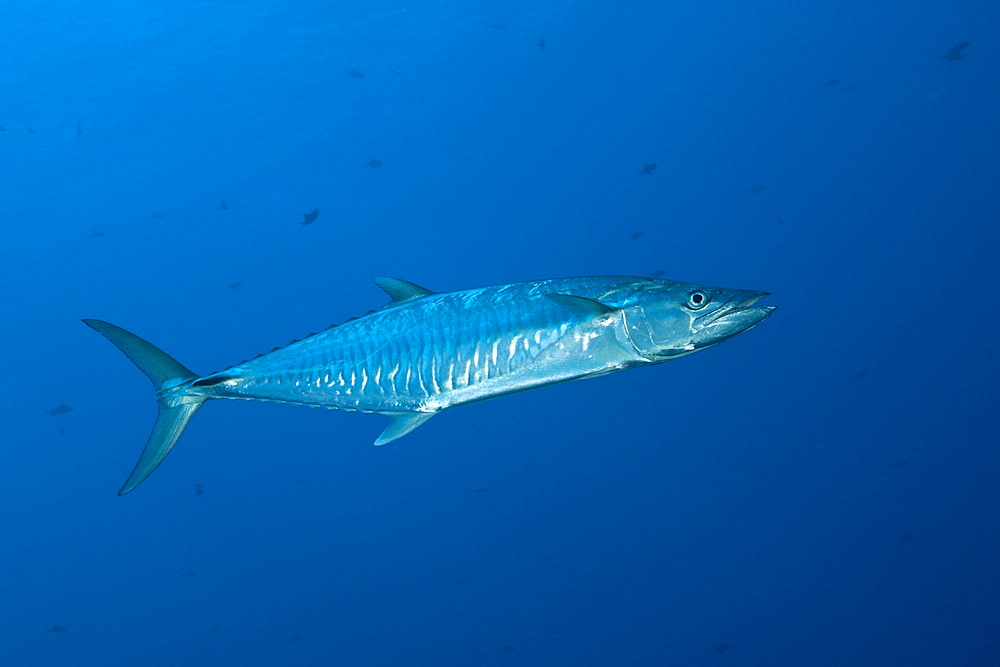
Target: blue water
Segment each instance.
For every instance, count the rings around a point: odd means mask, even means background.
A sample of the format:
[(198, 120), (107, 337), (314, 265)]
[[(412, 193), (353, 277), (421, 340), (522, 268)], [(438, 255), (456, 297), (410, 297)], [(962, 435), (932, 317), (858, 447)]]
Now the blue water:
[[(826, 2), (419, 2), (10, 0), (0, 24), (0, 186), (3, 381), (0, 385), (0, 665), (1000, 665), (1000, 455), (996, 446), (1000, 129), (996, 3)], [(387, 421), (382, 417), (249, 402), (214, 402), (203, 409), (164, 465), (135, 492), (115, 495), (138, 456), (156, 414), (150, 384), (119, 352), (78, 320), (99, 317), (133, 330), (205, 374), (385, 304), (371, 276), (394, 275), (440, 291), (551, 277), (656, 272), (678, 280), (773, 292), (776, 315), (745, 336), (677, 362), (463, 407), (382, 448), (370, 446)], [(955, 62), (940, 57), (963, 40), (972, 43)]]

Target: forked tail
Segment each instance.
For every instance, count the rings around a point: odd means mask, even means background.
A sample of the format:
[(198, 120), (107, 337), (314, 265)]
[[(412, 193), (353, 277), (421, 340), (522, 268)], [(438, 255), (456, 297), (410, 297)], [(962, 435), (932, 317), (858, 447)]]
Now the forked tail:
[(165, 458), (179, 438), (191, 419), (208, 397), (183, 393), (178, 387), (199, 377), (158, 348), (139, 337), (119, 327), (100, 320), (84, 319), (84, 323), (106, 337), (128, 357), (153, 382), (159, 411), (155, 424), (144, 449), (132, 472), (117, 495), (123, 495), (133, 490), (150, 475)]

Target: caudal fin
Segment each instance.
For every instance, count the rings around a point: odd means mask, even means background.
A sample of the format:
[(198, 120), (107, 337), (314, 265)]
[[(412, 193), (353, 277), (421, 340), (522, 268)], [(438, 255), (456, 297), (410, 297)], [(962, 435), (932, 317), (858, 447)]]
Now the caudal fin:
[(155, 424), (144, 449), (135, 467), (118, 494), (123, 495), (133, 490), (152, 473), (172, 449), (191, 419), (207, 398), (203, 396), (168, 394), (169, 390), (198, 376), (151, 343), (119, 327), (100, 320), (84, 319), (84, 323), (106, 337), (117, 347), (151, 380), (157, 393), (156, 397), (159, 411)]

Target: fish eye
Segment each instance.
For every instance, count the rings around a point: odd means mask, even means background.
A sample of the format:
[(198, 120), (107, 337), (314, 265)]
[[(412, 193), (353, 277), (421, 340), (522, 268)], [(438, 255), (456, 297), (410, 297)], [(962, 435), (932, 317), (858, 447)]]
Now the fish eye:
[(706, 306), (709, 302), (709, 296), (705, 292), (698, 290), (692, 292), (688, 295), (686, 303), (687, 307), (693, 310), (698, 310)]

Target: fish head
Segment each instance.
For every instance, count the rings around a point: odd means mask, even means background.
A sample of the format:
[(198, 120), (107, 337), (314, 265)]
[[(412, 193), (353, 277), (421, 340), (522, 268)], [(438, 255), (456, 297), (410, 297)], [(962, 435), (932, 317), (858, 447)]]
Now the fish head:
[(623, 307), (627, 337), (638, 353), (649, 361), (660, 362), (690, 354), (726, 341), (752, 328), (770, 316), (777, 306), (757, 306), (756, 302), (767, 296), (769, 292), (720, 288), (663, 280), (649, 280), (630, 295)]

